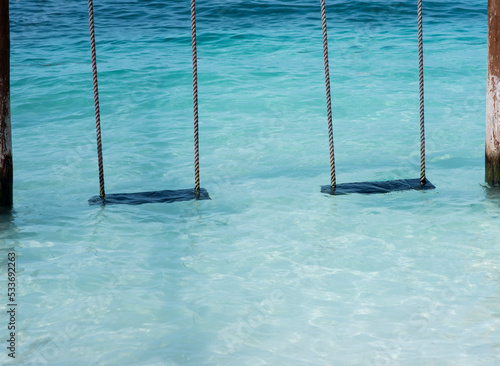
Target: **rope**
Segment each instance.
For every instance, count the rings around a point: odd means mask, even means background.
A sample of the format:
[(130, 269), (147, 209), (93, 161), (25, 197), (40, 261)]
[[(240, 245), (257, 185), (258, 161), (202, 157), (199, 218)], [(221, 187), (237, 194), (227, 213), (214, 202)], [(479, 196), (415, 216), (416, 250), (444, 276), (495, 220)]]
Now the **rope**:
[(198, 125), (198, 97), (197, 74), (197, 54), (196, 31), (196, 0), (191, 0), (191, 19), (192, 41), (192, 53), (193, 75), (193, 98), (194, 120), (194, 153), (195, 175), (195, 188), (194, 188), (196, 197), (199, 198), (200, 193), (199, 158), (199, 148)]
[(425, 139), (424, 116), (424, 80), (423, 57), (423, 31), (422, 8), (422, 0), (418, 0), (418, 37), (419, 59), (419, 79), (420, 101), (420, 151), (421, 161), (420, 182), (421, 186), (426, 184), (425, 166)]
[(98, 162), (99, 172), (100, 194), (101, 199), (105, 198), (104, 178), (103, 167), (102, 145), (101, 138), (100, 117), (99, 100), (98, 87), (97, 72), (96, 53), (95, 38), (94, 23), (93, 4), (93, 0), (88, 0), (89, 14), (90, 36), (91, 47), (92, 63), (93, 78), (94, 100), (95, 108), (96, 130), (97, 144)]
[(329, 143), (330, 155), (331, 177), (331, 193), (333, 194), (335, 190), (336, 186), (335, 162), (334, 155), (333, 130), (331, 102), (330, 78), (329, 71), (328, 51), (327, 36), (327, 28), (326, 9), (325, 0), (321, 0), (322, 27), (323, 39), (324, 66), (325, 74), (326, 95), (327, 105), (327, 115), (328, 123)]

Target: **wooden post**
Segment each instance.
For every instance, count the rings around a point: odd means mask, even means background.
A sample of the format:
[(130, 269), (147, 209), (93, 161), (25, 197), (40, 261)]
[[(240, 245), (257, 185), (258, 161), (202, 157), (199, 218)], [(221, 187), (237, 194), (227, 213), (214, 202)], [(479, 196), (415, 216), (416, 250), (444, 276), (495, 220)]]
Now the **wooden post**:
[(10, 102), (10, 34), (9, 11), (9, 0), (0, 0), (0, 207), (10, 207), (13, 203), (13, 173), (12, 150), (11, 119)]
[(487, 64), (487, 90), (486, 123), (485, 169), (485, 181), (491, 185), (500, 185), (500, 0), (488, 0), (488, 36), (487, 47), (488, 51)]

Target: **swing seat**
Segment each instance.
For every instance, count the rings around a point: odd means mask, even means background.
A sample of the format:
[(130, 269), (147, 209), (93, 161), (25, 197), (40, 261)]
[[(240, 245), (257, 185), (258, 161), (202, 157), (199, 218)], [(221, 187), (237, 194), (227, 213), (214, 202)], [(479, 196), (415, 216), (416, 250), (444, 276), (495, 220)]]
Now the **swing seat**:
[(198, 198), (194, 189), (165, 190), (161, 191), (140, 192), (134, 193), (129, 193), (107, 194), (103, 200), (100, 196), (95, 196), (89, 199), (89, 205), (100, 205), (119, 204), (136, 205), (152, 203), (168, 203), (195, 200), (211, 200), (206, 189), (201, 188)]
[[(398, 191), (413, 190), (428, 190), (435, 189), (435, 187), (427, 178), (424, 185), (420, 185), (420, 179), (416, 179), (405, 179), (384, 181), (366, 182), (358, 182), (337, 184), (333, 195), (342, 195), (352, 193), (370, 194), (379, 193), (386, 193)], [(327, 194), (332, 194), (331, 189), (331, 185), (321, 186), (321, 192)]]

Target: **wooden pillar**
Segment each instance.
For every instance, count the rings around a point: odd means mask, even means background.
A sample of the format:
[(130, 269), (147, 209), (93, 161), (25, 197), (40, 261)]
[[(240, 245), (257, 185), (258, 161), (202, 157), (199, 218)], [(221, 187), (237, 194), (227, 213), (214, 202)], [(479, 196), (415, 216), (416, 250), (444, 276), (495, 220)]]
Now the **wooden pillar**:
[(11, 120), (10, 99), (10, 34), (9, 11), (9, 0), (0, 0), (0, 207), (8, 207), (12, 206), (13, 200), (13, 173), (12, 150)]
[(500, 185), (500, 0), (488, 0), (488, 36), (487, 47), (488, 51), (487, 62), (487, 91), (486, 124), (485, 168), (485, 181), (491, 185)]

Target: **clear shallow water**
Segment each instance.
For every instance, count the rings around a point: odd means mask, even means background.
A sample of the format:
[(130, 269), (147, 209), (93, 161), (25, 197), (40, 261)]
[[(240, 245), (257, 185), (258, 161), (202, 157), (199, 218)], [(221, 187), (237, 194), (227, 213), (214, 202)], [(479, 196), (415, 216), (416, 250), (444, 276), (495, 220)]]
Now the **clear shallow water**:
[[(12, 2), (12, 111), (15, 170), (15, 215), (1, 218), (2, 267), (10, 250), (18, 254), (19, 365), (408, 365), (497, 365), (500, 361), (499, 276), (500, 194), (483, 186), (485, 85), (486, 73), (486, 1), (425, 1), (424, 11), (428, 177), (437, 187), (436, 191), (330, 197), (319, 194), (320, 185), (329, 183), (329, 170), (319, 1), (198, 1), (200, 121), (202, 185), (210, 191), (211, 201), (135, 206), (88, 207), (87, 199), (98, 193), (92, 86), (86, 2), (54, 0), (40, 2), (23, 0)], [(189, 9), (187, 1), (111, 1), (95, 3), (106, 187), (110, 193), (186, 188), (193, 186), (192, 118)], [(336, 155), (338, 182), (419, 177), (416, 3), (387, 1), (331, 1), (328, 6)]]

